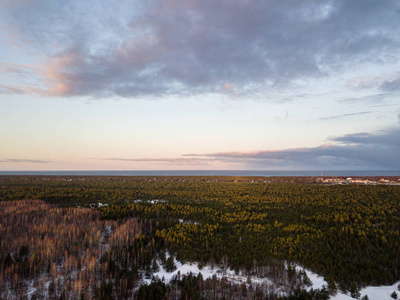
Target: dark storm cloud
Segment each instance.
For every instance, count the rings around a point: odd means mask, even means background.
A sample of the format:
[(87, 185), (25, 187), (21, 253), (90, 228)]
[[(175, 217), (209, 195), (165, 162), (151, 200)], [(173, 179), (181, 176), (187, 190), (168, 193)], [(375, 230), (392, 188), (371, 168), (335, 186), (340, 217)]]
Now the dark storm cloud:
[[(367, 1), (363, 0), (343, 1), (290, 0), (286, 1), (271, 0), (267, 1), (245, 0), (230, 1), (157, 0), (141, 2), (120, 1), (116, 4), (105, 1), (5, 1), (0, 5), (0, 15), (3, 20), (1, 30), (24, 45), (46, 53), (48, 58), (38, 75), (44, 80), (41, 86), (29, 86), (28, 92), (54, 96), (100, 95), (105, 96), (117, 95), (127, 97), (146, 95), (221, 93), (226, 85), (252, 93), (264, 88), (285, 88), (290, 86), (294, 80), (314, 78), (335, 74), (361, 63), (376, 63), (383, 64), (398, 61), (400, 17), (398, 1)], [(12, 92), (12, 87), (3, 87), (2, 92)], [(389, 82), (385, 89), (392, 88)]]
[(316, 147), (287, 149), (272, 151), (259, 151), (250, 153), (242, 152), (208, 153), (210, 154), (190, 154), (184, 155), (190, 157), (211, 158), (217, 161), (236, 161), (242, 164), (247, 168), (261, 168), (310, 169), (322, 169), (326, 168), (335, 169), (347, 169), (351, 168), (368, 169), (400, 169), (400, 162), (399, 158), (400, 148), (400, 125), (398, 127), (380, 131), (376, 133), (359, 133), (340, 136), (329, 139), (330, 143)]

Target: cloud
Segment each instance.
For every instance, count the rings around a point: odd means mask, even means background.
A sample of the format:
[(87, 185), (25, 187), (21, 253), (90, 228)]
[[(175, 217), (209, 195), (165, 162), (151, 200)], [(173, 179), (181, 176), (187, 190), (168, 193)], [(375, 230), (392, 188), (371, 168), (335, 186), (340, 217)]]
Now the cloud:
[[(3, 1), (0, 5), (1, 32), (16, 41), (19, 47), (46, 54), (46, 61), (38, 66), (37, 76), (41, 79), (40, 83), (25, 82), (25, 86), (16, 88), (10, 84), (2, 89), (3, 93), (21, 92), (52, 96), (111, 96), (132, 97), (150, 95), (224, 93), (234, 90), (235, 94), (256, 93), (261, 90), (277, 88), (287, 88), (300, 79), (314, 79), (334, 75), (364, 63), (381, 64), (391, 64), (400, 60), (397, 54), (400, 44), (400, 21), (398, 17), (399, 3), (394, 0), (381, 1), (363, 0), (348, 1), (330, 0), (283, 1), (271, 0), (266, 1), (248, 0), (229, 1), (195, 0), (188, 1), (160, 0), (137, 2), (122, 0), (115, 4), (105, 0), (91, 1), (39, 1)], [(397, 82), (382, 85), (385, 90), (396, 88)]]
[(320, 118), (320, 120), (329, 120), (341, 118), (346, 117), (358, 115), (362, 115), (372, 113), (369, 111), (365, 111), (367, 112), (361, 112), (345, 114), (335, 116), (325, 117)]
[[(359, 97), (344, 98), (344, 99), (339, 102), (346, 103), (356, 103), (361, 102), (374, 104), (383, 102), (386, 99), (394, 95), (391, 93), (385, 92), (381, 92), (379, 93), (374, 93), (370, 95)], [(372, 107), (377, 107), (376, 105), (374, 106), (369, 106)]]
[(207, 158), (211, 158), (215, 161), (236, 162), (242, 164), (244, 168), (250, 169), (254, 168), (259, 169), (364, 169), (383, 169), (396, 170), (400, 169), (400, 162), (398, 158), (400, 151), (400, 127), (396, 127), (385, 130), (382, 130), (375, 133), (361, 133), (351, 134), (330, 138), (326, 144), (316, 147), (286, 149), (273, 151), (239, 152), (228, 152), (201, 154), (188, 154), (183, 156)]
[(21, 64), (4, 63), (0, 63), (0, 70), (5, 73), (12, 73), (16, 74), (21, 75), (25, 73), (28, 66), (20, 65)]
[(388, 92), (400, 92), (400, 74), (397, 74), (397, 77), (391, 78), (391, 79), (384, 82), (382, 84), (380, 87), (383, 91)]
[(51, 163), (51, 161), (41, 160), (22, 159), (21, 159), (3, 159), (5, 160), (0, 160), (0, 163), (40, 163), (38, 164), (47, 163)]
[(207, 165), (214, 161), (213, 160), (212, 158), (135, 158), (105, 158), (101, 160), (113, 161), (132, 162), (152, 162), (164, 164), (177, 165)]
[(349, 134), (337, 137), (330, 138), (330, 141), (338, 143), (342, 145), (360, 145), (368, 147), (376, 147), (380, 146), (381, 148), (390, 147), (400, 147), (400, 127), (394, 127), (392, 128), (378, 131), (377, 133), (361, 133)]
[[(277, 150), (269, 150), (246, 152), (236, 151), (209, 153), (188, 153), (176, 158), (104, 158), (101, 160), (128, 162), (147, 162), (182, 166), (197, 165), (218, 166), (218, 168), (225, 167), (228, 169), (259, 169), (282, 170), (347, 170), (351, 169), (368, 170), (400, 170), (400, 161), (398, 158), (400, 151), (400, 122), (397, 122), (396, 126), (376, 131), (372, 133), (362, 132), (338, 136), (329, 138), (326, 143), (316, 147), (293, 148)], [(400, 121), (400, 114), (398, 116)]]

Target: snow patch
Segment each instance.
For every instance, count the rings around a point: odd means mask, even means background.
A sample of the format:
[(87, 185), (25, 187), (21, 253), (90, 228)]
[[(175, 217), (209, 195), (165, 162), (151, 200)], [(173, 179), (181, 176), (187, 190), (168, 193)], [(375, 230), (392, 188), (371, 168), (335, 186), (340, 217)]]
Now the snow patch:
[(199, 222), (193, 221), (186, 221), (183, 219), (178, 219), (179, 223), (184, 224), (188, 224), (199, 225)]
[[(389, 286), (372, 286), (361, 289), (360, 293), (361, 295), (360, 299), (366, 295), (368, 295), (368, 299), (371, 300), (394, 300), (391, 296), (394, 290), (400, 298), (400, 292), (398, 289), (398, 285), (400, 284), (400, 280), (394, 284)], [(330, 298), (332, 300), (351, 300), (355, 299), (345, 294), (338, 292), (338, 294), (337, 295)]]
[(146, 203), (154, 204), (161, 203), (166, 203), (167, 201), (162, 199), (158, 199), (148, 200), (136, 199), (138, 200), (132, 200), (131, 203), (143, 203), (141, 202)]
[[(175, 264), (177, 268), (172, 272), (167, 272), (162, 266), (157, 259), (157, 263), (160, 269), (159, 271), (154, 273), (153, 276), (160, 279), (164, 279), (164, 282), (169, 283), (175, 276), (182, 275), (187, 275), (190, 273), (197, 276), (200, 272), (204, 280), (211, 278), (215, 276), (219, 279), (225, 278), (229, 281), (236, 284), (247, 284), (248, 278), (249, 276), (251, 280), (251, 283), (259, 285), (264, 284), (273, 285), (273, 283), (270, 279), (244, 275), (240, 273), (238, 274), (233, 270), (229, 268), (225, 270), (218, 267), (214, 267), (206, 266), (200, 269), (198, 263), (187, 263), (183, 264), (174, 258)], [(144, 279), (144, 283), (150, 284), (151, 279)], [(167, 259), (169, 256), (168, 251), (166, 255)]]
[(304, 271), (310, 280), (311, 282), (311, 286), (306, 288), (307, 291), (310, 291), (312, 289), (316, 290), (317, 289), (321, 289), (325, 286), (326, 287), (328, 287), (328, 284), (323, 277), (305, 268), (298, 265), (296, 265), (295, 268), (297, 272)]
[[(215, 274), (217, 274), (218, 270), (216, 269), (211, 269), (210, 267), (206, 267), (200, 270), (197, 263), (189, 264), (181, 264), (180, 262), (176, 261), (175, 263), (177, 267), (176, 271), (171, 272), (167, 272), (160, 264), (159, 266), (160, 270), (152, 275), (155, 277), (157, 277), (161, 279), (164, 278), (164, 281), (167, 282), (171, 281), (173, 277), (177, 276), (178, 274), (182, 275), (186, 275), (190, 273), (191, 273), (197, 276), (200, 272), (202, 275), (204, 280), (205, 279), (210, 278)], [(151, 281), (151, 279), (145, 279), (146, 283), (149, 284)]]
[[(391, 296), (394, 290), (398, 295), (400, 299), (400, 292), (398, 289), (398, 285), (400, 284), (400, 280), (398, 282), (390, 286), (372, 286), (361, 289), (360, 294), (360, 299), (366, 295), (368, 295), (368, 300), (394, 300)], [(297, 271), (304, 270), (310, 279), (312, 283), (311, 287), (306, 288), (308, 291), (312, 289), (322, 289), (324, 285), (327, 288), (328, 284), (323, 277), (309, 270), (299, 266), (295, 266)], [(338, 291), (336, 295), (329, 298), (332, 300), (352, 300), (357, 299), (352, 297), (348, 294)]]
[(34, 285), (34, 280), (31, 280), (28, 284), (28, 291), (27, 293), (28, 299), (32, 299), (31, 298), (33, 295), (37, 290), (36, 286), (35, 288)]
[[(248, 278), (250, 277), (251, 284), (262, 285), (262, 284), (275, 285), (270, 279), (244, 275), (242, 273), (236, 274), (234, 270), (228, 269), (224, 270), (218, 267), (214, 267), (206, 266), (200, 269), (198, 263), (187, 263), (183, 264), (174, 258), (177, 269), (172, 272), (167, 272), (157, 259), (157, 263), (159, 266), (159, 271), (153, 274), (154, 277), (162, 279), (167, 283), (171, 281), (178, 273), (182, 276), (191, 273), (197, 276), (200, 272), (204, 280), (211, 278), (215, 275), (218, 279), (225, 278), (232, 283), (239, 284), (244, 284), (248, 285)], [(360, 291), (361, 296), (360, 299), (366, 295), (368, 295), (369, 300), (393, 300), (391, 295), (395, 290), (400, 299), (400, 292), (398, 288), (400, 281), (390, 286), (372, 286), (364, 288)], [(296, 265), (296, 271), (304, 271), (309, 278), (312, 284), (306, 288), (307, 291), (319, 289), (329, 286), (323, 277), (303, 267)], [(330, 297), (330, 300), (352, 300), (357, 299), (338, 291), (336, 295)], [(283, 296), (286, 294), (278, 287), (276, 287), (275, 292)], [(151, 279), (143, 279), (144, 283), (149, 284), (151, 283)], [(166, 259), (170, 256), (168, 252), (166, 252)]]
[(99, 208), (104, 206), (108, 206), (108, 205), (107, 203), (103, 203), (99, 202), (97, 203), (90, 203), (90, 208), (97, 208), (95, 207)]

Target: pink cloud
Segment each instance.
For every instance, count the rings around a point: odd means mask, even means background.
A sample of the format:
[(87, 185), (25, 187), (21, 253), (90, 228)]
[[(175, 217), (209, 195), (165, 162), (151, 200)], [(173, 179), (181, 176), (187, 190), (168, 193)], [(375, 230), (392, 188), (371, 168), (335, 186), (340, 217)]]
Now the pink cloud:
[(4, 72), (16, 75), (20, 80), (23, 75), (25, 78), (29, 77), (28, 82), (35, 78), (38, 79), (36, 84), (28, 83), (21, 85), (4, 84), (0, 85), (2, 93), (19, 94), (34, 94), (44, 96), (69, 96), (74, 94), (75, 85), (78, 81), (75, 79), (76, 75), (72, 75), (71, 70), (83, 63), (80, 56), (77, 52), (72, 51), (66, 52), (51, 58), (45, 64), (29, 65), (4, 63), (0, 63), (0, 69)]
[(233, 85), (229, 83), (225, 83), (224, 86), (225, 90), (230, 91), (233, 89)]
[(39, 73), (43, 76), (45, 81), (47, 85), (46, 89), (42, 91), (42, 94), (46, 96), (69, 96), (74, 94), (73, 78), (68, 72), (73, 68), (78, 65), (83, 63), (80, 56), (77, 52), (71, 51), (62, 54), (53, 58), (47, 63), (45, 64), (43, 69)]

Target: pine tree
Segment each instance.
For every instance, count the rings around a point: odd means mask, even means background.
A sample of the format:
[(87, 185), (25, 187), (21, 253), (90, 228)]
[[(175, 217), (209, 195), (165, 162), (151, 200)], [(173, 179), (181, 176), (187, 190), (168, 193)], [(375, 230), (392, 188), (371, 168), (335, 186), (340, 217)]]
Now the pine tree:
[(176, 270), (176, 266), (174, 262), (174, 258), (171, 256), (170, 255), (166, 261), (166, 263), (165, 267), (167, 272), (174, 272), (172, 271)]
[(151, 269), (153, 273), (158, 272), (160, 268), (159, 267), (157, 262), (156, 259), (153, 259)]

